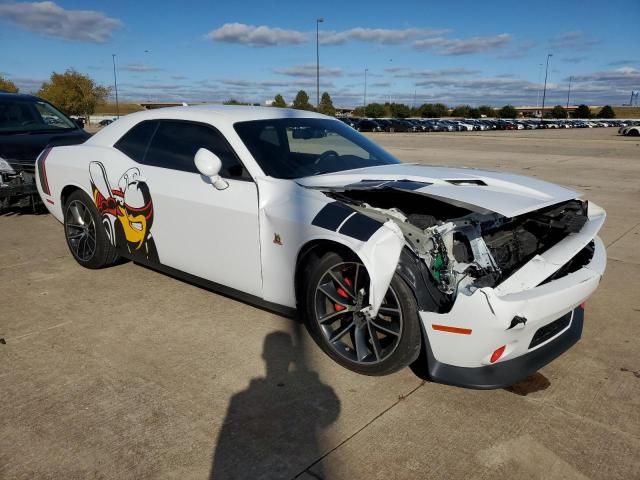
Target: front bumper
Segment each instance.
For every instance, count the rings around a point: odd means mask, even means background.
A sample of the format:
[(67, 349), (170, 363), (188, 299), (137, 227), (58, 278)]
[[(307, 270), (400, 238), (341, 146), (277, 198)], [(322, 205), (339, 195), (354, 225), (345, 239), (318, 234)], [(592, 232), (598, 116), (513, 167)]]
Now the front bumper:
[[(583, 312), (580, 306), (596, 289), (606, 266), (606, 252), (602, 241), (596, 236), (594, 240), (594, 252), (590, 262), (578, 270), (546, 283), (541, 278), (546, 275), (545, 266), (552, 260), (559, 262), (560, 251), (550, 251), (523, 268), (528, 274), (507, 285), (491, 288), (481, 288), (468, 295), (459, 294), (451, 310), (446, 313), (419, 311), (426, 338), (429, 374), (432, 379), (444, 383), (475, 388), (497, 388), (513, 384), (550, 362), (578, 341), (582, 332)], [(534, 336), (542, 328), (568, 315), (570, 320), (541, 341), (534, 341)], [(558, 248), (565, 250), (577, 242), (578, 246), (589, 239), (576, 235)], [(504, 345), (504, 351), (497, 361), (491, 359), (492, 353)], [(526, 284), (535, 280), (537, 287)], [(520, 319), (527, 319), (523, 324)]]
[(539, 347), (521, 356), (493, 364), (477, 367), (461, 367), (441, 362), (435, 358), (429, 344), (427, 344), (427, 355), (429, 378), (435, 382), (475, 389), (494, 389), (510, 386), (534, 373), (555, 359), (575, 344), (581, 337), (583, 327), (584, 311), (583, 307), (578, 307), (568, 314), (570, 318), (569, 326), (561, 333)]

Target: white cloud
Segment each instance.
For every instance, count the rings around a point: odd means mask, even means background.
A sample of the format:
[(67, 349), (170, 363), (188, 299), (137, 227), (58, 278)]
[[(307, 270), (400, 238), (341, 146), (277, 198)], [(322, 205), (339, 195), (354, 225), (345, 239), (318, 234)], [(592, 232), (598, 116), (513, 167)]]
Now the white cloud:
[(414, 39), (442, 35), (450, 31), (446, 29), (422, 29), (418, 28), (396, 29), (375, 29), (369, 28), (357, 27), (343, 31), (334, 31), (322, 32), (320, 35), (320, 43), (328, 45), (334, 45), (343, 44), (351, 40), (389, 45), (405, 43)]
[(553, 49), (585, 49), (597, 44), (601, 41), (590, 38), (581, 31), (570, 31), (559, 35), (551, 39), (549, 46)]
[(495, 36), (473, 37), (466, 39), (450, 39), (439, 37), (417, 40), (413, 43), (413, 47), (419, 50), (434, 50), (436, 54), (445, 55), (462, 55), (476, 53), (480, 53), (502, 48), (509, 44), (511, 40), (511, 34), (503, 33)]
[(612, 61), (607, 64), (610, 66), (616, 66), (629, 65), (638, 63), (638, 60), (615, 60), (617, 61)]
[(67, 10), (50, 1), (43, 2), (19, 3), (0, 4), (0, 18), (16, 24), (29, 31), (55, 37), (78, 41), (97, 43), (103, 43), (110, 39), (114, 30), (122, 26), (122, 21), (106, 16), (103, 12), (88, 10)]
[(629, 66), (606, 71), (596, 72), (590, 74), (574, 75), (573, 80), (577, 82), (583, 82), (591, 84), (603, 84), (610, 85), (613, 90), (614, 88), (631, 89), (636, 88), (640, 83), (640, 70)]
[[(294, 65), (289, 67), (274, 69), (274, 72), (280, 74), (295, 77), (316, 77), (317, 72), (317, 68), (315, 64), (304, 64), (302, 65)], [(338, 68), (333, 68), (320, 66), (320, 75), (325, 76), (331, 76), (335, 77), (344, 75), (342, 69)]]
[(414, 70), (407, 67), (390, 67), (385, 69), (385, 71), (393, 74), (393, 76), (400, 78), (414, 78), (418, 79), (437, 78), (448, 76), (474, 75), (481, 72), (477, 70), (473, 70), (462, 67), (458, 67), (435, 70)]
[(19, 89), (21, 93), (34, 93), (38, 91), (46, 80), (43, 79), (31, 78), (15, 77), (9, 76), (9, 79), (14, 82)]
[(151, 72), (156, 72), (162, 70), (159, 68), (150, 66), (145, 64), (139, 63), (130, 63), (120, 67), (120, 69), (126, 71), (142, 73)]
[(219, 42), (234, 43), (255, 46), (295, 45), (305, 43), (307, 38), (305, 33), (293, 30), (287, 30), (275, 27), (249, 25), (241, 23), (227, 23), (207, 34), (207, 38)]

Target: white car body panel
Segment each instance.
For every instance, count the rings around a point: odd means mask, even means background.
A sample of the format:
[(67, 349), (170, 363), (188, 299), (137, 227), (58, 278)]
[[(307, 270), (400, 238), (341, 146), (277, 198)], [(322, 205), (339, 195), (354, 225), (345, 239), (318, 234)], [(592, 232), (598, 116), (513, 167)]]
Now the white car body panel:
[[(207, 280), (257, 296), (262, 296), (261, 266), (259, 242), (258, 197), (255, 183), (228, 179), (229, 187), (224, 190), (215, 190), (210, 183), (203, 181), (201, 177), (188, 172), (175, 171), (169, 176), (163, 168), (144, 166), (144, 173), (150, 185), (154, 187), (154, 210), (157, 215), (153, 226), (157, 245), (162, 245), (159, 258), (163, 264)], [(175, 189), (176, 184), (184, 188)]]
[[(291, 307), (296, 307), (294, 275), (298, 255), (305, 244), (312, 240), (326, 240), (338, 243), (350, 249), (359, 256), (371, 274), (371, 284), (370, 289), (372, 312), (376, 313), (393, 275), (401, 251), (405, 244), (404, 238), (395, 224), (384, 225), (366, 242), (362, 242), (348, 236), (340, 235), (322, 228), (311, 225), (312, 220), (327, 203), (327, 197), (320, 192), (303, 188), (290, 181), (262, 177), (257, 179), (260, 192), (260, 218), (263, 285), (264, 283), (263, 297), (266, 301)], [(275, 242), (275, 235), (287, 248)]]

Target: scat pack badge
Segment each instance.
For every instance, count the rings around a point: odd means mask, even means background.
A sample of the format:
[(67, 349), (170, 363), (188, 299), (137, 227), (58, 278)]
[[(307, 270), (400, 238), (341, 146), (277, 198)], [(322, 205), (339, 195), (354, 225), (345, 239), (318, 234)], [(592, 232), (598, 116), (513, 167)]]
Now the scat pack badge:
[(130, 168), (123, 173), (118, 182), (118, 188), (112, 188), (107, 177), (106, 170), (102, 163), (94, 161), (90, 163), (89, 167), (93, 200), (102, 217), (102, 221), (110, 241), (115, 246), (120, 249), (126, 249), (133, 258), (158, 263), (159, 259), (158, 254), (151, 231), (154, 217), (153, 204), (146, 180), (142, 177), (138, 168)]

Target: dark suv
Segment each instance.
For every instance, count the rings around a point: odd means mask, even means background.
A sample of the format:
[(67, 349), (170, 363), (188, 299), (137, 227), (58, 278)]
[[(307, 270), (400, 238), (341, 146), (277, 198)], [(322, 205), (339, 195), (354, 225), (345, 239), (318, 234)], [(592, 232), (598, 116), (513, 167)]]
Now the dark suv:
[(34, 182), (35, 162), (42, 149), (49, 146), (69, 145), (83, 143), (90, 135), (72, 120), (49, 103), (35, 96), (0, 92), (0, 211), (6, 208), (35, 206), (39, 199)]

